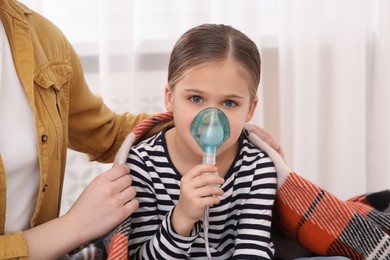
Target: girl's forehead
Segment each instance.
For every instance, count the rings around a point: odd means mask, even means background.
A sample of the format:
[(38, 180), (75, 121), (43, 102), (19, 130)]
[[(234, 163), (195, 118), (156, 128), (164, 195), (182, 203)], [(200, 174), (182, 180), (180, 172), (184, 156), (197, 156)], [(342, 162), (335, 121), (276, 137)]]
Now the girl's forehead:
[(215, 72), (219, 72), (229, 70), (238, 74), (242, 74), (242, 72), (245, 72), (245, 68), (238, 62), (232, 59), (225, 59), (221, 61), (208, 61), (194, 66), (189, 68), (185, 71), (184, 70), (183, 77), (184, 77), (190, 74), (198, 73), (207, 73), (211, 71)]
[(186, 71), (178, 82), (178, 84), (185, 82), (187, 83), (192, 82), (197, 82), (202, 81), (206, 82), (215, 81), (220, 81), (218, 82), (226, 81), (227, 83), (231, 82), (233, 84), (248, 85), (250, 81), (249, 80), (249, 73), (245, 70), (241, 64), (236, 61), (232, 59), (226, 59), (222, 61), (218, 61), (206, 62), (191, 68)]
[(244, 77), (237, 71), (235, 67), (231, 67), (228, 63), (222, 66), (219, 64), (213, 64), (217, 66), (212, 65), (200, 67), (188, 74), (179, 81), (175, 87), (180, 93), (196, 94), (203, 95), (215, 94), (222, 97), (231, 96), (250, 97), (250, 87), (246, 77)]

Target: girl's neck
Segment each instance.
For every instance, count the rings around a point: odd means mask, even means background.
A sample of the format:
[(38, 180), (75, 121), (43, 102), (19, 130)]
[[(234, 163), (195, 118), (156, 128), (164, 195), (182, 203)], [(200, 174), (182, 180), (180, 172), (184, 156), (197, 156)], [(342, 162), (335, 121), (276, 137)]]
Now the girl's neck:
[[(165, 137), (170, 158), (171, 158), (172, 162), (181, 175), (183, 176), (196, 165), (201, 164), (202, 160), (202, 157), (196, 154), (185, 144), (177, 137), (176, 132), (176, 128), (172, 128), (166, 131)], [(237, 141), (234, 145), (221, 154), (218, 154), (216, 161), (216, 165), (218, 168), (218, 173), (220, 177), (225, 177), (230, 167), (233, 162), (237, 152), (239, 146)]]

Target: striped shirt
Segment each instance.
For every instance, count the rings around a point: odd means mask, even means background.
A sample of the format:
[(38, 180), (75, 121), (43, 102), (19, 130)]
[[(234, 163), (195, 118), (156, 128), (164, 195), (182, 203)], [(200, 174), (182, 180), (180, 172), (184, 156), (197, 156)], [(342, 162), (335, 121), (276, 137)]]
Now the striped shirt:
[[(210, 251), (213, 259), (273, 259), (274, 249), (270, 238), (272, 211), (276, 190), (276, 171), (273, 163), (268, 155), (250, 143), (246, 137), (241, 137), (239, 141), (239, 150), (225, 177), (225, 183), (221, 186), (224, 191), (220, 204), (210, 207), (209, 228), (209, 237)], [(177, 234), (172, 226), (171, 217), (173, 210), (179, 199), (181, 176), (170, 159), (163, 131), (132, 148), (127, 159), (140, 206), (131, 216), (131, 230), (129, 238), (129, 253), (132, 259), (206, 259), (205, 241), (201, 220), (196, 223), (188, 237)]]

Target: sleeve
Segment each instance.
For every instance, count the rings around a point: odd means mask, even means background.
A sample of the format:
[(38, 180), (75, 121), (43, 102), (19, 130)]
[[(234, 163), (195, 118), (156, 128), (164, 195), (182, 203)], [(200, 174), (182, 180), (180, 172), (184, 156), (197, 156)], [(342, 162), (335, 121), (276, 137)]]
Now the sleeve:
[(119, 148), (127, 134), (140, 122), (148, 116), (144, 113), (136, 115), (128, 113), (117, 115), (104, 104), (102, 99), (91, 92), (85, 80), (84, 75), (79, 58), (72, 46), (65, 40), (69, 48), (70, 58), (70, 65), (72, 68), (72, 77), (69, 83), (69, 117), (68, 121), (69, 147), (74, 150), (88, 154), (90, 159), (102, 162), (112, 162), (116, 152)]
[(174, 209), (162, 210), (157, 207), (158, 200), (156, 192), (153, 186), (158, 180), (152, 180), (147, 168), (140, 156), (137, 155), (132, 151), (128, 160), (133, 181), (133, 185), (136, 189), (139, 206), (138, 210), (133, 213), (131, 217), (131, 229), (129, 237), (129, 254), (132, 259), (188, 259), (191, 247), (200, 232), (200, 222), (195, 225), (189, 237), (185, 237), (177, 234), (174, 229), (171, 222), (171, 216)]
[(268, 156), (259, 159), (257, 165), (253, 178), (252, 186), (245, 202), (242, 206), (240, 213), (237, 236), (235, 243), (235, 251), (232, 259), (272, 259), (274, 255), (274, 249), (273, 244), (271, 241), (271, 230), (272, 212), (276, 191), (276, 171), (270, 158)]
[(0, 236), (0, 259), (12, 259), (16, 260), (17, 259), (21, 260), (24, 259), (28, 259), (28, 247), (23, 234), (22, 232), (16, 232), (18, 233), (14, 233)]

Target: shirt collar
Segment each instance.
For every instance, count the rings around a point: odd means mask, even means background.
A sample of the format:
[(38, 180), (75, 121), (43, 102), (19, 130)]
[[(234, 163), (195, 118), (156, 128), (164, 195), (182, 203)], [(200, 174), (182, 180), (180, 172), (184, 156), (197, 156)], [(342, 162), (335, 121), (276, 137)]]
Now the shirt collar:
[(17, 1), (5, 1), (1, 0), (0, 3), (0, 9), (1, 9), (6, 12), (13, 17), (18, 20), (22, 22), (26, 23), (25, 19), (25, 15), (28, 14), (33, 13), (31, 12), (33, 11), (23, 4)]

